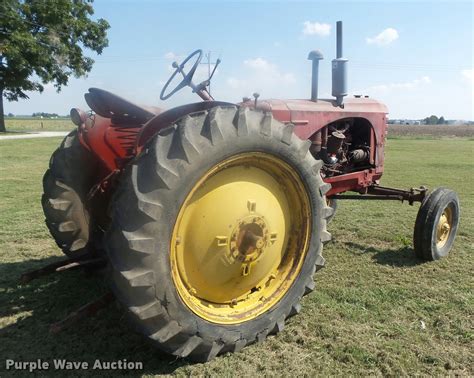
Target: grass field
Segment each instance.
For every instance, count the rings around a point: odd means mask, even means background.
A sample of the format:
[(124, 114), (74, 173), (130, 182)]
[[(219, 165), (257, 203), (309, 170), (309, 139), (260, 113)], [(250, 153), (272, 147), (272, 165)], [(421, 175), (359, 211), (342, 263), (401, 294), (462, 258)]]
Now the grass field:
[(69, 118), (51, 119), (29, 118), (6, 118), (5, 120), (7, 132), (11, 133), (12, 132), (18, 133), (21, 132), (44, 131), (67, 131), (71, 130), (75, 127)]
[[(77, 361), (114, 360), (143, 361), (144, 370), (130, 374), (228, 375), (308, 375), (474, 375), (474, 335), (473, 331), (474, 309), (474, 141), (466, 139), (420, 140), (394, 139), (388, 141), (386, 156), (386, 173), (381, 183), (404, 188), (419, 185), (451, 187), (459, 193), (461, 204), (461, 224), (454, 249), (448, 258), (434, 263), (422, 263), (413, 256), (411, 239), (417, 206), (388, 202), (342, 202), (330, 227), (334, 240), (325, 246), (326, 267), (316, 274), (316, 291), (304, 298), (301, 315), (291, 319), (283, 332), (261, 344), (250, 346), (238, 354), (221, 356), (206, 364), (194, 364), (172, 358), (154, 349), (131, 330), (119, 309), (113, 306), (57, 335), (48, 333), (49, 325), (105, 291), (106, 285), (101, 277), (88, 277), (77, 271), (43, 278), (24, 285), (18, 284), (18, 277), (23, 272), (57, 260), (62, 255), (46, 230), (40, 205), (41, 179), (51, 153), (60, 142), (56, 137), (51, 139), (0, 141), (0, 251), (0, 376), (6, 375), (4, 362), (6, 358), (25, 361), (64, 358)], [(60, 376), (65, 372), (48, 371)], [(106, 372), (92, 371), (96, 375)]]
[(474, 125), (400, 125), (388, 124), (388, 132), (389, 138), (408, 137), (418, 139), (434, 139), (444, 137), (459, 137), (463, 138), (474, 139)]

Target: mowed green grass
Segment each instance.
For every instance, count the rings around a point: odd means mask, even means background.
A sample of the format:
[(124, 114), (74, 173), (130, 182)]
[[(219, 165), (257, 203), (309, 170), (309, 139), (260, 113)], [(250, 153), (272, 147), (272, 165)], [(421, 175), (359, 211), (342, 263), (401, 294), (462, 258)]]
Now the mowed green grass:
[(20, 132), (47, 131), (71, 131), (75, 126), (69, 118), (50, 119), (30, 118), (6, 118), (5, 120), (6, 128), (7, 132), (22, 133)]
[[(107, 286), (100, 276), (89, 276), (77, 271), (45, 277), (24, 285), (17, 283), (21, 273), (58, 260), (61, 254), (45, 228), (40, 204), (41, 178), (52, 152), (60, 142), (56, 137), (51, 139), (0, 141), (0, 328), (0, 376), (5, 374), (4, 359), (27, 360), (63, 358), (76, 361), (113, 360), (143, 361), (144, 369), (131, 375), (173, 373), (184, 375), (337, 375), (473, 375), (474, 257), (474, 141), (464, 139), (446, 140), (388, 140), (386, 155), (386, 172), (382, 184), (406, 188), (418, 185), (450, 187), (459, 193), (461, 204), (461, 224), (452, 254), (440, 262), (422, 263), (414, 257), (411, 240), (417, 207), (393, 202), (340, 202), (338, 213), (329, 228), (334, 240), (325, 246), (326, 267), (316, 274), (316, 290), (302, 300), (302, 313), (289, 320), (284, 331), (261, 344), (251, 345), (238, 354), (220, 356), (207, 364), (194, 364), (172, 358), (156, 350), (131, 330), (121, 310), (114, 305), (56, 335), (49, 334), (49, 325), (107, 290)], [(50, 371), (46, 374), (64, 375), (62, 371)], [(106, 372), (88, 371), (96, 375)]]

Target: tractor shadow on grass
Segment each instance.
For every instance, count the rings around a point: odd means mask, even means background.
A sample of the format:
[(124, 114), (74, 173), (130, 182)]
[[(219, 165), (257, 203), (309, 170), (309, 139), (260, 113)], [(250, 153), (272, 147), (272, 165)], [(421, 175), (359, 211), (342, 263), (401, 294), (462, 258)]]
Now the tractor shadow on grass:
[[(0, 376), (5, 371), (5, 359), (12, 359), (16, 361), (35, 361), (39, 359), (49, 362), (52, 367), (54, 359), (65, 359), (69, 361), (87, 361), (90, 369), (70, 371), (73, 375), (91, 375), (115, 376), (119, 375), (138, 376), (145, 374), (171, 374), (178, 368), (192, 364), (186, 360), (178, 359), (161, 352), (147, 342), (142, 336), (135, 333), (125, 317), (123, 312), (115, 302), (99, 312), (96, 316), (86, 318), (57, 334), (49, 333), (49, 325), (62, 319), (88, 302), (97, 298), (107, 291), (107, 284), (101, 275), (87, 275), (81, 271), (70, 271), (42, 277), (25, 284), (19, 284), (19, 278), (22, 273), (58, 261), (58, 256), (44, 259), (0, 264), (0, 316), (2, 327), (0, 331), (0, 354), (3, 359), (0, 368)], [(143, 363), (143, 370), (92, 370), (95, 360), (106, 361), (124, 360)], [(48, 376), (52, 375), (63, 376), (67, 371), (53, 369), (42, 372)], [(28, 371), (16, 371), (15, 373), (28, 373)]]
[(397, 249), (386, 249), (373, 247), (352, 242), (343, 242), (345, 248), (354, 254), (372, 254), (372, 258), (377, 264), (398, 267), (411, 267), (420, 265), (426, 262), (417, 258), (413, 249), (413, 248), (405, 246)]

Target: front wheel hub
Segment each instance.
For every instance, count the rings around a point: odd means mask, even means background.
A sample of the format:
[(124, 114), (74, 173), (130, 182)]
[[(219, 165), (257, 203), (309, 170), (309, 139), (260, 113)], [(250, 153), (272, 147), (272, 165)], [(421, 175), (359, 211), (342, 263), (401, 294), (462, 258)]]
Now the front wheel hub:
[(452, 226), (453, 220), (452, 211), (450, 207), (447, 207), (441, 215), (436, 228), (436, 239), (437, 247), (439, 248), (443, 247), (446, 243), (449, 237)]
[(301, 178), (288, 164), (273, 155), (254, 152), (238, 155), (220, 163), (210, 170), (195, 185), (183, 203), (173, 230), (171, 245), (171, 268), (177, 290), (184, 303), (197, 315), (213, 323), (232, 324), (252, 319), (263, 313), (279, 302), (297, 277), (308, 249), (311, 226), (310, 202)]

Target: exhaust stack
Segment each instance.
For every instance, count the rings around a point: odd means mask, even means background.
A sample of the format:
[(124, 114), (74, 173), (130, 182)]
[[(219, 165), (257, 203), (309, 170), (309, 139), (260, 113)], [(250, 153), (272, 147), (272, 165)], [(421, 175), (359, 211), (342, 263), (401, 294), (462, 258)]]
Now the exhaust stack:
[(318, 77), (319, 65), (319, 61), (323, 59), (323, 57), (322, 53), (318, 50), (314, 50), (310, 52), (307, 59), (312, 61), (312, 72), (311, 95), (311, 101), (317, 102), (318, 96)]
[(348, 59), (342, 57), (343, 55), (343, 50), (342, 21), (338, 21), (336, 25), (337, 31), (336, 59), (332, 59), (332, 96), (336, 97), (336, 101), (337, 105), (343, 107), (343, 97), (347, 95), (347, 65)]

